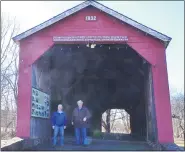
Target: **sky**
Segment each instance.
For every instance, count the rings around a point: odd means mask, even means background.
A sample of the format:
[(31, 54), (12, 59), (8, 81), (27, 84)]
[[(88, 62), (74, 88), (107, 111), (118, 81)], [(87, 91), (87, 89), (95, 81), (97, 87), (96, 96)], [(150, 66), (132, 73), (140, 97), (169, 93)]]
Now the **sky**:
[[(167, 61), (168, 74), (169, 86), (171, 91), (177, 91), (184, 92), (184, 1), (98, 1), (101, 3), (141, 23), (162, 33), (167, 35), (172, 38), (172, 40), (169, 45), (166, 51)], [(16, 17), (17, 21), (20, 25), (20, 33), (39, 24), (48, 19), (72, 7), (81, 3), (83, 1), (1, 1), (1, 12), (8, 13), (11, 17)]]

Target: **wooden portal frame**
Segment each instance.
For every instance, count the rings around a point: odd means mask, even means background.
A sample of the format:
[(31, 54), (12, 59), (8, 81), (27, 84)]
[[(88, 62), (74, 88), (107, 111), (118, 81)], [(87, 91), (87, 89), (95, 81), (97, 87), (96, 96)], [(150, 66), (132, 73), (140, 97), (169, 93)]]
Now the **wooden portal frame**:
[[(122, 16), (107, 8), (94, 1), (89, 1), (74, 9), (72, 13), (67, 12), (72, 16), (67, 16), (66, 13), (61, 15), (42, 24), (15, 37), (14, 40), (19, 43), (20, 47), (19, 66), (18, 94), (17, 115), (17, 136), (19, 137), (30, 138), (31, 126), (30, 124), (31, 120), (31, 72), (31, 65), (41, 56), (55, 44), (53, 41), (53, 36), (77, 36), (81, 35), (88, 36), (113, 36), (118, 35), (123, 36), (127, 36), (128, 38), (127, 44), (131, 47), (151, 65), (155, 110), (156, 115), (157, 135), (158, 141), (161, 143), (173, 143), (173, 134), (170, 101), (168, 79), (166, 59), (166, 52), (165, 52), (167, 45), (171, 39), (164, 35), (148, 28), (127, 18)], [(90, 14), (99, 18), (95, 21), (91, 22), (85, 22), (84, 17)], [(120, 41), (110, 41), (108, 42), (100, 42), (103, 43), (120, 43)], [(86, 44), (86, 41), (80, 43)]]

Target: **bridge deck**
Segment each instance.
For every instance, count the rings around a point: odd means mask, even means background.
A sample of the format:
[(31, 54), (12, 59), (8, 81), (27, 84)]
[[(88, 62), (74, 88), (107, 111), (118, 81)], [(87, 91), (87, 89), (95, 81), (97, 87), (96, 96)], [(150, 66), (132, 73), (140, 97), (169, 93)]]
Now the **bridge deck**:
[(152, 147), (147, 144), (146, 142), (140, 141), (127, 141), (109, 140), (101, 140), (93, 139), (92, 143), (86, 147), (82, 146), (78, 146), (74, 145), (74, 141), (75, 140), (71, 139), (67, 141), (65, 141), (65, 145), (63, 147), (57, 146), (55, 147), (57, 148), (53, 148), (51, 143), (48, 144), (48, 143), (37, 146), (33, 149), (31, 150), (152, 150)]

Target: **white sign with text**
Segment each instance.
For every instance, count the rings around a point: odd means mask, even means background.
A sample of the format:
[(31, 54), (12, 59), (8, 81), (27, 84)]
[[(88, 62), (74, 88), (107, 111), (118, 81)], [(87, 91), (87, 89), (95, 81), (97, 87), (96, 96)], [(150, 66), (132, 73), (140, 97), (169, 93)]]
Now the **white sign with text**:
[(54, 36), (53, 39), (54, 42), (65, 42), (80, 41), (128, 41), (128, 37), (126, 36)]

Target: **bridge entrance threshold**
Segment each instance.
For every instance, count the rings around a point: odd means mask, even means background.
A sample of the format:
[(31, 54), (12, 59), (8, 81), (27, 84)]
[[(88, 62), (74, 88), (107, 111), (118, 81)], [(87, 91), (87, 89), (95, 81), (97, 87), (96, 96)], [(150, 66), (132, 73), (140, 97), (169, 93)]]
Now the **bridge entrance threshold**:
[(52, 144), (50, 143), (45, 143), (37, 146), (32, 149), (33, 150), (42, 150), (46, 151), (51, 150), (153, 150), (153, 149), (147, 142), (143, 141), (124, 141), (112, 140), (108, 140), (92, 139), (92, 143), (85, 147), (81, 145), (79, 146), (75, 145), (75, 143), (74, 139), (71, 138), (66, 141), (63, 147), (60, 146), (52, 147)]

